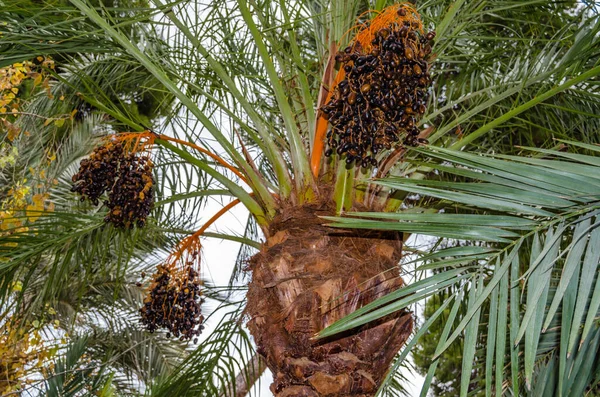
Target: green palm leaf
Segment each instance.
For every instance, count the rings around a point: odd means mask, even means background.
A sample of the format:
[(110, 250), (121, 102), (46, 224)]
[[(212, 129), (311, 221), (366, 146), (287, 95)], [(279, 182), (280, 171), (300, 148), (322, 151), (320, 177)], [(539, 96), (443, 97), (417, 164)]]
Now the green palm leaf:
[[(422, 257), (428, 265), (420, 269), (441, 269), (435, 274), (390, 294), (360, 309), (322, 331), (320, 337), (329, 336), (382, 317), (436, 292), (440, 293), (452, 285), (459, 290), (468, 289), (471, 297), (465, 314), (446, 338), (440, 342), (436, 358), (464, 333), (463, 375), (470, 373), (477, 342), (479, 315), (482, 305), (500, 295), (500, 302), (492, 305), (498, 324), (490, 327), (488, 337), (494, 334), (498, 345), (497, 364), (507, 354), (503, 340), (524, 348), (524, 378), (527, 390), (531, 390), (532, 379), (538, 365), (549, 357), (558, 357), (557, 387), (553, 391), (565, 395), (588, 386), (578, 382), (589, 381), (596, 374), (593, 366), (576, 368), (583, 372), (567, 375), (566, 368), (590, 353), (579, 348), (590, 341), (588, 332), (598, 329), (583, 318), (596, 318), (599, 306), (588, 304), (594, 279), (600, 265), (597, 240), (600, 228), (600, 187), (595, 180), (600, 168), (589, 174), (583, 172), (597, 157), (581, 155), (567, 167), (558, 168), (556, 163), (565, 161), (551, 159), (539, 160), (508, 156), (497, 158), (435, 148), (417, 150), (421, 155), (436, 159), (444, 164), (440, 168), (432, 162), (420, 168), (430, 173), (436, 169), (447, 174), (469, 175), (469, 182), (447, 182), (394, 178), (383, 179), (375, 182), (394, 189), (436, 198), (436, 207), (444, 212), (436, 214), (394, 213), (347, 213), (345, 217), (327, 218), (331, 226), (381, 229), (423, 234), (451, 239), (468, 239), (496, 243), (499, 251), (452, 249)], [(510, 298), (511, 315), (517, 315), (516, 322), (506, 326), (506, 310), (509, 292), (514, 287), (505, 281), (509, 274), (524, 285), (527, 296), (527, 306)], [(488, 375), (485, 379), (487, 389), (501, 386), (507, 373), (497, 370), (495, 383), (490, 371), (494, 346), (488, 343)], [(462, 393), (469, 389), (470, 377), (463, 378)], [(561, 151), (544, 151), (555, 157), (565, 157)], [(538, 190), (542, 188), (548, 199), (542, 202)], [(514, 229), (514, 235), (501, 233), (504, 228)], [(529, 258), (529, 264), (525, 267), (520, 258)], [(508, 190), (495, 188), (504, 185), (513, 186)], [(428, 294), (413, 293), (420, 288)], [(466, 237), (466, 231), (477, 235)], [(448, 214), (449, 209), (461, 214)], [(556, 334), (556, 338), (548, 339), (550, 334)]]

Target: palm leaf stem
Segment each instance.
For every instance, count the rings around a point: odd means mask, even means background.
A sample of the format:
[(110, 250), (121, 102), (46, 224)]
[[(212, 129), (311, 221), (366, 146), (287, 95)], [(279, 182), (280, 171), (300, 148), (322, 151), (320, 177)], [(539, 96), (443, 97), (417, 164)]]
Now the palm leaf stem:
[(212, 57), (209, 51), (204, 47), (200, 41), (180, 19), (174, 13), (172, 3), (167, 7), (161, 0), (152, 0), (186, 37), (192, 44), (195, 49), (206, 59), (208, 63), (228, 89), (230, 94), (239, 102), (256, 127), (265, 147), (265, 153), (276, 171), (281, 195), (287, 197), (291, 190), (291, 183), (285, 162), (279, 151), (268, 130), (263, 119), (259, 115), (253, 107), (239, 90), (235, 82), (225, 70), (221, 64)]
[(215, 170), (204, 162), (193, 156), (188, 152), (180, 149), (168, 142), (160, 139), (156, 139), (155, 143), (163, 146), (175, 153), (190, 163), (195, 165), (221, 183), (235, 196), (241, 201), (252, 214), (256, 216), (258, 223), (262, 226), (267, 226), (268, 224), (265, 214), (262, 208), (253, 197), (234, 182)]
[(220, 157), (212, 152), (199, 146), (199, 145), (176, 138), (173, 138), (162, 134), (157, 136), (158, 138), (165, 141), (169, 141), (181, 144), (182, 145), (190, 147), (212, 158), (219, 164), (233, 172), (237, 176), (243, 181), (248, 184), (248, 180), (244, 177), (237, 168), (235, 168), (225, 161)]
[(298, 197), (301, 203), (306, 199), (311, 200), (315, 191), (314, 182), (306, 153), (294, 115), (282, 85), (268, 49), (247, 5), (246, 0), (238, 0), (239, 7), (245, 22), (253, 37), (264, 64), (282, 116), (290, 145), (290, 153)]
[(494, 128), (504, 123), (514, 117), (541, 103), (555, 95), (560, 93), (577, 84), (592, 78), (596, 76), (600, 75), (600, 66), (597, 66), (583, 73), (576, 77), (569, 80), (564, 83), (537, 96), (525, 103), (482, 126), (472, 133), (460, 140), (450, 147), (452, 149), (460, 149), (482, 136)]

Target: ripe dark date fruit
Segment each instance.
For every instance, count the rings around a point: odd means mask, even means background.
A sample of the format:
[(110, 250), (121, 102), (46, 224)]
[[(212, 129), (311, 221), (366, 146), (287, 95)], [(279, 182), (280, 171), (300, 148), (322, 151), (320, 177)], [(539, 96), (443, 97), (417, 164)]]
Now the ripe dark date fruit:
[(196, 336), (200, 334), (204, 328), (203, 322), (204, 318), (201, 313), (201, 306), (204, 301), (200, 288), (201, 284), (197, 273), (193, 268), (193, 264), (198, 253), (193, 251), (191, 258), (184, 265), (182, 270), (178, 271), (175, 268), (163, 265), (159, 265), (156, 272), (153, 276), (152, 283), (143, 305), (139, 310), (141, 317), (141, 322), (147, 330), (152, 333), (161, 328), (168, 330), (166, 338), (173, 336), (183, 341), (194, 338), (194, 343), (198, 343)]
[(323, 113), (329, 115), (329, 123), (332, 127), (327, 136), (328, 149), (324, 152), (327, 157), (337, 153), (350, 166), (364, 167), (377, 166), (378, 162), (374, 156), (385, 150), (389, 150), (399, 144), (415, 146), (423, 143), (416, 138), (419, 133), (417, 122), (426, 111), (426, 107), (429, 97), (429, 86), (431, 82), (428, 59), (435, 32), (421, 34), (418, 24), (405, 19), (408, 14), (407, 8), (401, 7), (396, 11), (399, 17), (404, 19), (387, 25), (376, 32), (370, 41), (371, 47), (366, 51), (357, 43), (352, 43), (336, 56), (346, 74), (342, 80), (334, 89), (334, 95), (321, 109)]
[(154, 204), (154, 179), (152, 174), (153, 164), (149, 157), (138, 153), (126, 153), (121, 142), (108, 141), (104, 144), (95, 148), (88, 158), (81, 161), (79, 171), (71, 178), (74, 184), (71, 190), (79, 194), (81, 201), (89, 200), (93, 205), (98, 205), (100, 197), (108, 192), (108, 200), (102, 200), (109, 210), (104, 220), (119, 228), (143, 227)]

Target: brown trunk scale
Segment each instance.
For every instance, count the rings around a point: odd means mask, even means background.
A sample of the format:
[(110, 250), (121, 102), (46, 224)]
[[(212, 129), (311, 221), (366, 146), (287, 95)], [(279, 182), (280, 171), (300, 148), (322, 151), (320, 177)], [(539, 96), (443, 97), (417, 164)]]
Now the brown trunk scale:
[(252, 272), (252, 281), (249, 286), (247, 310), (249, 330), (255, 338), (259, 353), (263, 356), (274, 377), (271, 389), (276, 397), (315, 397), (319, 396), (360, 397), (374, 396), (394, 357), (411, 333), (413, 323), (412, 314), (405, 312), (399, 312), (323, 341), (312, 340), (316, 333), (364, 305), (402, 286), (398, 263), (401, 257), (402, 241), (398, 233), (337, 229), (322, 226), (323, 221), (319, 216), (330, 215), (334, 212), (330, 204), (313, 204), (281, 209), (271, 225), (268, 238), (261, 251), (251, 259), (249, 268)]

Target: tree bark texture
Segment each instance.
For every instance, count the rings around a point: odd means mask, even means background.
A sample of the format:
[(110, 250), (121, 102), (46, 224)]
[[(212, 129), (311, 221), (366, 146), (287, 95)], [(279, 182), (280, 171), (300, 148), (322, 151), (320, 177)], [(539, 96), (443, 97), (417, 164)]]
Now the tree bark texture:
[(250, 318), (248, 326), (257, 343), (258, 350), (275, 376), (271, 389), (276, 397), (315, 397), (319, 396), (362, 397), (373, 396), (383, 380), (392, 360), (412, 331), (413, 320), (411, 313), (399, 312), (326, 340), (315, 341), (313, 337), (321, 330), (366, 304), (402, 286), (398, 265), (402, 249), (402, 242), (398, 233), (335, 229), (322, 226), (323, 220), (318, 216), (334, 214), (331, 205), (321, 204), (282, 209), (271, 226), (269, 236), (263, 248), (251, 261), (252, 280), (249, 286), (247, 312)]

